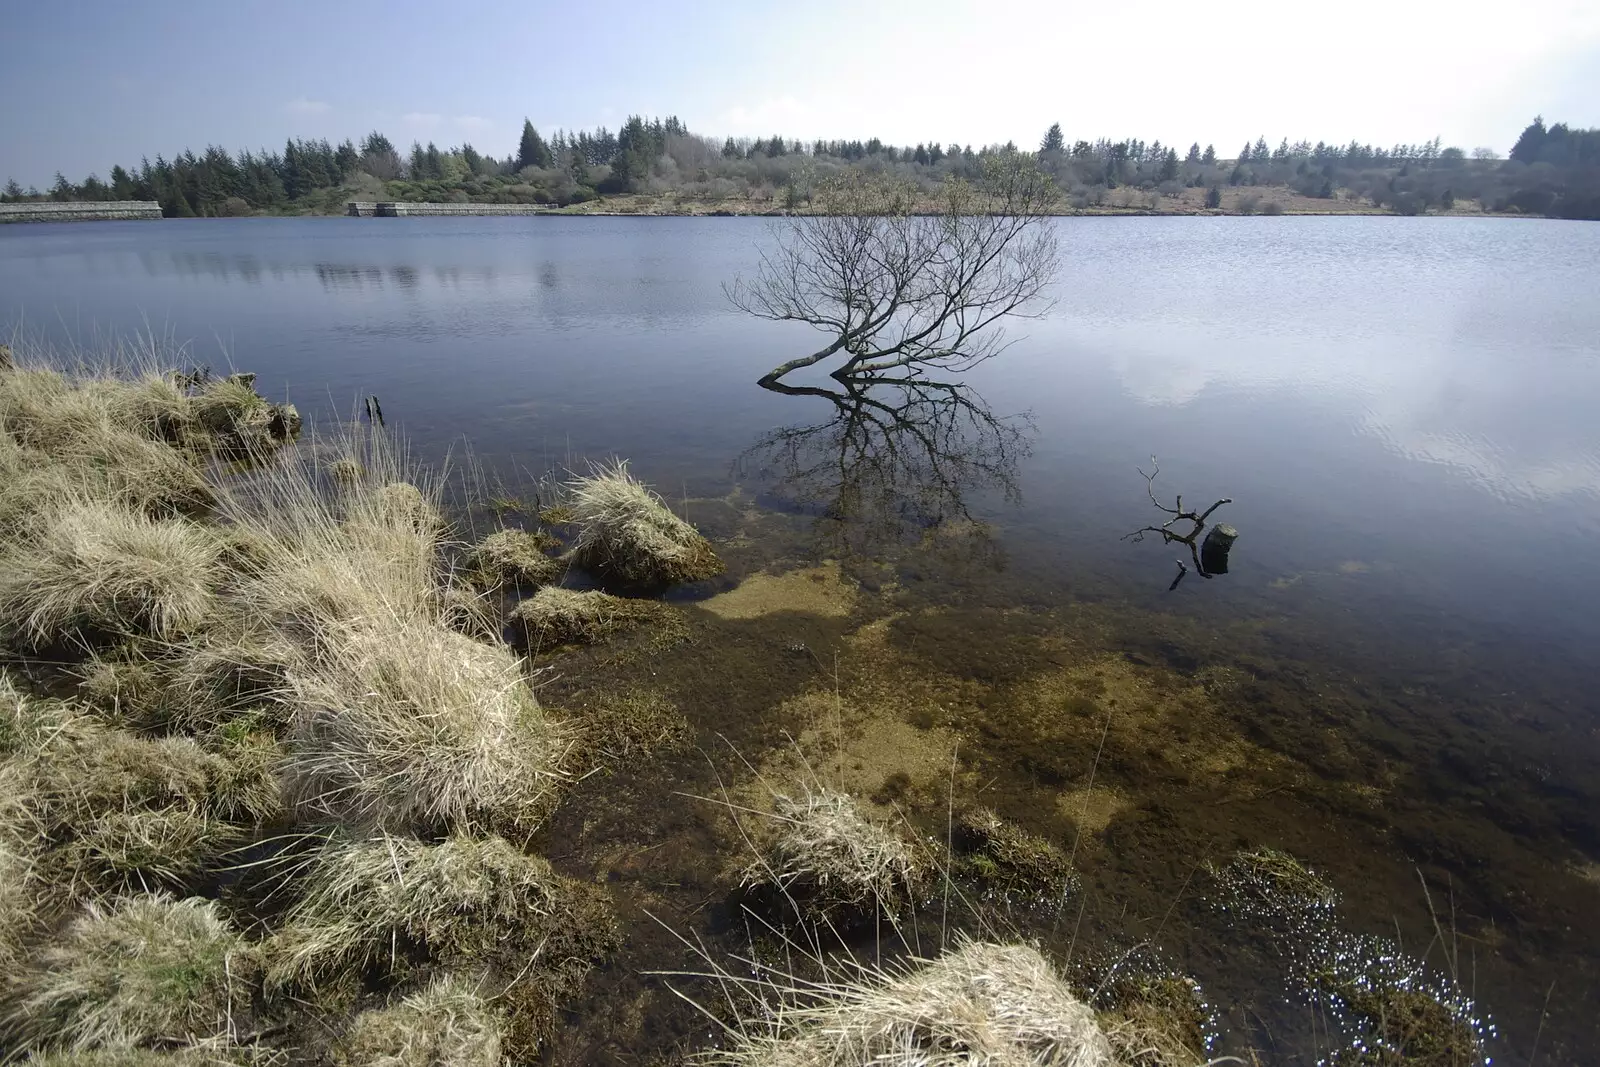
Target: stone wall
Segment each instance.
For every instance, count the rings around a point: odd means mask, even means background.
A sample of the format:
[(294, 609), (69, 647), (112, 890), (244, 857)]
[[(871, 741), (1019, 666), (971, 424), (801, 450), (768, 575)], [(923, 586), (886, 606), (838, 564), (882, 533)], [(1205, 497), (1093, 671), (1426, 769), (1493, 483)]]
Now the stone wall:
[(403, 217), (408, 216), (473, 216), (496, 215), (532, 215), (548, 212), (548, 208), (538, 205), (513, 204), (428, 203), (389, 202), (348, 202), (347, 214), (351, 216)]
[(162, 217), (160, 205), (153, 201), (113, 201), (109, 202), (36, 202), (0, 204), (0, 223), (15, 222), (77, 221), (139, 219), (158, 219)]

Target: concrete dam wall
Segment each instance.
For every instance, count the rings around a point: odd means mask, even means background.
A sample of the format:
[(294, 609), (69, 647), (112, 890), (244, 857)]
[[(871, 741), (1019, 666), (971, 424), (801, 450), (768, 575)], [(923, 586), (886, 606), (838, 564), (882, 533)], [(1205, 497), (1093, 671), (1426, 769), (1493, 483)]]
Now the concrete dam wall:
[(80, 221), (142, 219), (160, 219), (162, 215), (159, 203), (152, 201), (111, 201), (107, 202), (35, 202), (0, 204), (0, 223), (19, 222)]
[(454, 216), (528, 215), (546, 213), (549, 209), (539, 205), (511, 204), (378, 202), (348, 202), (346, 215), (361, 217)]

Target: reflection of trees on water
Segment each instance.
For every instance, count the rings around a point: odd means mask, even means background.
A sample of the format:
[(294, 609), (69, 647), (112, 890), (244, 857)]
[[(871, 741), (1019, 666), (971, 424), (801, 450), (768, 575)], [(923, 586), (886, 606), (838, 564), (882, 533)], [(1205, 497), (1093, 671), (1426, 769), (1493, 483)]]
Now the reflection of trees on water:
[(1031, 421), (1026, 415), (996, 416), (979, 396), (963, 385), (918, 379), (844, 379), (831, 388), (771, 384), (765, 387), (788, 395), (821, 397), (833, 405), (831, 416), (814, 423), (786, 427), (770, 432), (738, 458), (738, 473), (755, 476), (782, 504), (816, 515), (818, 531), (833, 552), (868, 557), (912, 543), (998, 559), (989, 528), (972, 517), (968, 503), (978, 493), (998, 492), (1009, 504), (1021, 502), (1016, 480), (1017, 464), (1030, 452)]

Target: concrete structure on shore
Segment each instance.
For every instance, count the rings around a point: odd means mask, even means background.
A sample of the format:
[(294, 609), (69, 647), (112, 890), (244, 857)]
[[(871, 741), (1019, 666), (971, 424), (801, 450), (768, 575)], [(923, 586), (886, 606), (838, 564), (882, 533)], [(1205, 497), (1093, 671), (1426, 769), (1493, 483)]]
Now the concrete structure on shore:
[(348, 202), (346, 215), (363, 217), (446, 216), (529, 215), (545, 213), (550, 209), (541, 205), (517, 204), (429, 203), (422, 202)]
[(15, 222), (87, 221), (100, 220), (160, 219), (162, 215), (159, 203), (152, 201), (66, 202), (47, 202), (0, 203), (0, 223)]

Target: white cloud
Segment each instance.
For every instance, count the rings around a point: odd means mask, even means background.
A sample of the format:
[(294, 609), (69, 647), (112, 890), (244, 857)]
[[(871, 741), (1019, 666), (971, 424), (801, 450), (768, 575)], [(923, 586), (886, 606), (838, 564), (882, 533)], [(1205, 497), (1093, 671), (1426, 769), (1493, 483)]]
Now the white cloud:
[(410, 125), (429, 127), (437, 126), (442, 118), (441, 114), (426, 112), (410, 112), (402, 115), (402, 121)]
[(286, 110), (293, 114), (300, 114), (304, 115), (325, 113), (331, 110), (331, 105), (325, 101), (315, 100), (302, 96), (288, 102), (285, 106)]
[(461, 129), (471, 131), (481, 131), (491, 128), (494, 124), (491, 120), (485, 117), (474, 115), (460, 115), (453, 118), (454, 124)]

